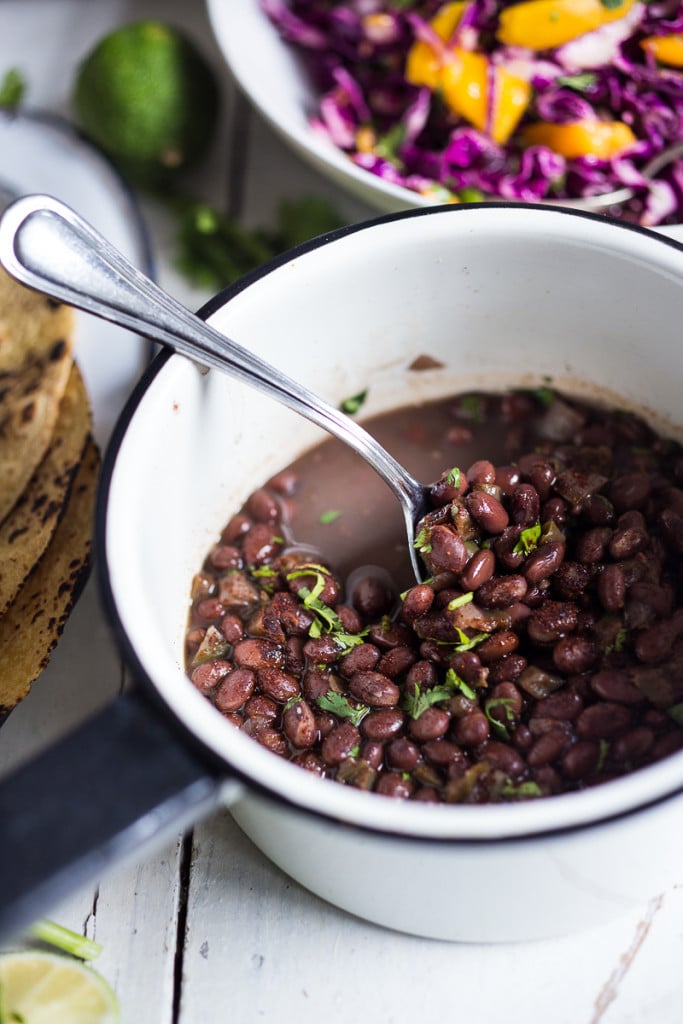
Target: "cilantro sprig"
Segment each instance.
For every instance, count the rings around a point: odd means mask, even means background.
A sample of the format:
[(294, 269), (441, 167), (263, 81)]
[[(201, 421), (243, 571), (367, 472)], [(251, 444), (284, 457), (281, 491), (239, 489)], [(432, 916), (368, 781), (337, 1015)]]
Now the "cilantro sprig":
[(362, 703), (352, 704), (344, 695), (330, 689), (328, 693), (320, 696), (316, 700), (316, 704), (323, 710), (328, 711), (343, 719), (350, 719), (354, 725), (358, 726), (365, 716), (370, 712), (370, 708)]
[(513, 548), (513, 553), (527, 556), (536, 549), (541, 538), (542, 533), (542, 529), (540, 521), (536, 521), (533, 525), (522, 530), (519, 538)]
[(450, 699), (453, 694), (451, 689), (447, 686), (442, 684), (423, 690), (415, 682), (413, 693), (406, 693), (403, 702), (403, 709), (409, 714), (412, 719), (418, 719), (429, 707), (446, 700)]
[(314, 619), (309, 629), (309, 636), (316, 640), (325, 634), (331, 634), (341, 653), (345, 653), (361, 643), (369, 631), (367, 628), (358, 634), (351, 634), (346, 631), (338, 614), (320, 599), (326, 583), (326, 578), (332, 575), (325, 566), (315, 563), (307, 563), (289, 572), (286, 577), (288, 581), (299, 578), (313, 577), (315, 581), (312, 589), (304, 586), (299, 589), (298, 595), (302, 600), (305, 608), (314, 613)]
[(447, 672), (443, 683), (421, 690), (418, 684), (414, 684), (413, 692), (406, 692), (402, 705), (404, 710), (414, 719), (419, 718), (431, 706), (451, 699), (456, 692), (460, 692), (469, 699), (476, 700), (476, 693), (467, 683), (458, 676), (454, 669), (449, 668)]
[[(513, 702), (511, 698), (493, 698), (485, 702), (484, 707), (484, 711), (494, 733), (499, 739), (510, 740), (510, 731), (508, 727), (515, 724), (515, 716), (512, 708)], [(492, 715), (493, 708), (502, 708), (508, 725)]]

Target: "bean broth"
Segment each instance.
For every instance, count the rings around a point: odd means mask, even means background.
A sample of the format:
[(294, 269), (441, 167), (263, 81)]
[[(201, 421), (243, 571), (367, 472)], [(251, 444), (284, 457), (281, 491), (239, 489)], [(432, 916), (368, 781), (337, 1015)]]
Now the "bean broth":
[(532, 392), (472, 393), (380, 416), (365, 425), (419, 479), (437, 481), (416, 541), (430, 578), (417, 586), (412, 578), (400, 510), (388, 488), (358, 456), (330, 438), (255, 491), (228, 524), (194, 581), (187, 641), (187, 674), (223, 715), (269, 749), (314, 773), (388, 796), (428, 801), (484, 803), (536, 798), (602, 783), (674, 753), (683, 746), (683, 623), (680, 565), (683, 548), (683, 451), (677, 443), (660, 438), (638, 416), (569, 399), (543, 387)]

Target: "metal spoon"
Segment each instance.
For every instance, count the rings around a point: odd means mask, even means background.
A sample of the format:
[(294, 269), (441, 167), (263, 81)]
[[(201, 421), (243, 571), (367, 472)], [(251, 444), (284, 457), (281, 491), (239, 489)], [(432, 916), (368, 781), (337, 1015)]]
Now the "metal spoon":
[(14, 201), (0, 217), (0, 264), (20, 282), (75, 307), (131, 329), (201, 363), (227, 373), (269, 395), (328, 431), (363, 457), (388, 485), (402, 507), (412, 568), (418, 582), (424, 577), (414, 544), (416, 524), (428, 508), (429, 487), (418, 482), (356, 422), (197, 317), (141, 273), (70, 207), (46, 195), (28, 195)]

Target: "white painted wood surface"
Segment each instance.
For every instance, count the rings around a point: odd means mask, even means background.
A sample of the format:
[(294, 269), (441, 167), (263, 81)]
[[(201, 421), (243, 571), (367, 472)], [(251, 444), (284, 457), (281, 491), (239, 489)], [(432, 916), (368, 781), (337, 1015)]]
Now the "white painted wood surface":
[[(204, 1024), (260, 1021), (339, 1024), (362, 1019), (394, 1024), (444, 1019), (495, 1024), (678, 1024), (683, 1018), (683, 887), (665, 893), (608, 927), (552, 941), (503, 946), (454, 945), (397, 935), (348, 916), (301, 889), (270, 864), (239, 831), (227, 812), (221, 812), (157, 854), (131, 866), (116, 868), (95, 887), (85, 887), (59, 906), (45, 909), (56, 919), (99, 940), (105, 949), (96, 965), (120, 993), (125, 1024)], [(187, 27), (214, 61), (224, 83), (227, 100), (222, 133), (212, 157), (196, 182), (208, 198), (237, 202), (244, 223), (268, 225), (282, 197), (312, 193), (332, 197), (349, 220), (363, 219), (372, 212), (342, 195), (299, 160), (234, 95), (213, 40), (202, 4), (191, 0), (0, 0), (0, 72), (17, 65), (30, 81), (29, 103), (65, 113), (75, 66), (96, 39), (112, 26), (144, 16), (161, 17)], [(0, 774), (112, 698), (122, 685), (123, 672), (91, 583), (46, 674), (0, 732)], [(162, 283), (196, 309), (208, 296), (188, 288), (171, 267), (171, 229), (162, 212), (146, 203)], [(515, 885), (515, 878), (499, 878), (491, 885)], [(231, 167), (245, 171), (239, 180), (228, 178)], [(410, 885), (420, 885), (418, 864)]]

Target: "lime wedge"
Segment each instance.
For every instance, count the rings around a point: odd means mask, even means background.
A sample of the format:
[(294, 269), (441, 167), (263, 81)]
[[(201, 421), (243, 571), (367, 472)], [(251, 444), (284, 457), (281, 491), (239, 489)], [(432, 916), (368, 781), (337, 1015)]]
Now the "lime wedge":
[(32, 951), (0, 955), (0, 1024), (54, 1024), (61, 1021), (70, 1024), (119, 1024), (120, 1010), (117, 997), (106, 981), (92, 969), (77, 961), (56, 954)]

